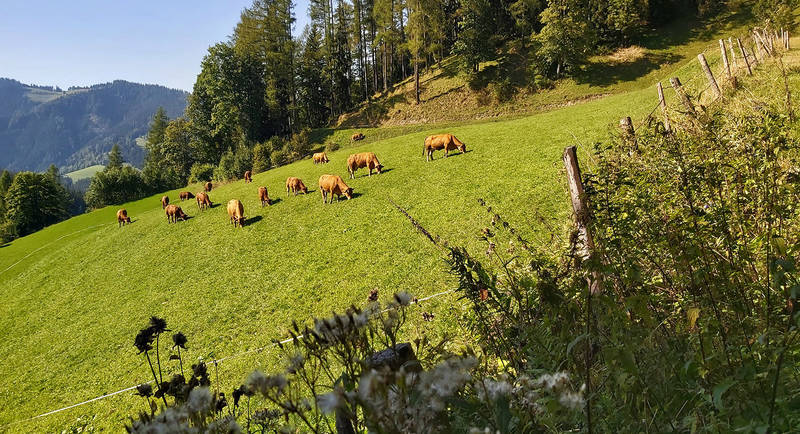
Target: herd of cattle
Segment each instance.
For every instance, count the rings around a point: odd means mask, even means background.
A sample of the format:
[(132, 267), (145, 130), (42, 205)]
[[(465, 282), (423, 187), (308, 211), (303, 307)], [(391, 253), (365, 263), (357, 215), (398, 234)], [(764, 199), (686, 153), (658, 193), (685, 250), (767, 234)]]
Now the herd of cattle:
[[(337, 201), (342, 195), (351, 200), (353, 196), (353, 189), (347, 185), (339, 175), (322, 174), (317, 183), (323, 199), (323, 204), (332, 202), (335, 194)], [(463, 153), (467, 152), (465, 144), (451, 134), (440, 134), (427, 137), (424, 142), (423, 153), (427, 161), (433, 160), (433, 151), (444, 150), (446, 158), (451, 150), (458, 150)], [(362, 167), (369, 170), (368, 176), (372, 175), (374, 169), (379, 175), (384, 167), (373, 152), (363, 152), (350, 155), (347, 161), (347, 168), (351, 179), (355, 179), (355, 172)], [(203, 211), (213, 206), (208, 194), (214, 186), (211, 182), (205, 182), (203, 191), (193, 194), (189, 192), (182, 192), (178, 194), (181, 201), (195, 199), (199, 210)], [(245, 221), (244, 208), (241, 202), (235, 198), (227, 203), (227, 210), (229, 217), (229, 222), (236, 227), (243, 227)], [(161, 204), (169, 224), (180, 220), (185, 221), (188, 217), (179, 206), (170, 203), (169, 197), (165, 195), (161, 199)], [(286, 181), (287, 196), (292, 193), (296, 196), (299, 193), (307, 194), (308, 189), (300, 178), (290, 176)], [(267, 188), (262, 186), (257, 189), (262, 208), (271, 204)], [(118, 226), (123, 226), (132, 222), (124, 208), (117, 211)], [(330, 161), (325, 151), (313, 154), (312, 158), (313, 164), (324, 164)], [(245, 171), (244, 176), (244, 183), (252, 183), (252, 171)], [(363, 140), (364, 135), (359, 132), (352, 136), (353, 141)]]

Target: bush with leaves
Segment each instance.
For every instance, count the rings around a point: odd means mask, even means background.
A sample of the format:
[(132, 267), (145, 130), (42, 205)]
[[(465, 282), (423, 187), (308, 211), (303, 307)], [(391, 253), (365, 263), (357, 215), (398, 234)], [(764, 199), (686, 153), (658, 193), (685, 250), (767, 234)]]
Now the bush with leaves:
[(207, 182), (213, 180), (214, 170), (214, 166), (210, 164), (206, 163), (195, 163), (191, 168), (188, 183)]

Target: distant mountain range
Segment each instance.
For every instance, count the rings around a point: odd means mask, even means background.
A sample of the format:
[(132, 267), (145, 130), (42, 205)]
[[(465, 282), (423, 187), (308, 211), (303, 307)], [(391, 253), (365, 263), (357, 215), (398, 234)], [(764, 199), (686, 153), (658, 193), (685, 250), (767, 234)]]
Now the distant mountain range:
[(141, 167), (145, 156), (142, 140), (136, 140), (146, 135), (153, 115), (159, 106), (164, 107), (169, 117), (177, 117), (183, 113), (187, 103), (188, 92), (155, 85), (148, 85), (119, 81), (87, 87), (74, 87), (64, 91), (56, 87), (28, 85), (12, 79), (0, 78), (0, 169), (44, 171), (51, 163), (57, 165), (63, 173), (107, 162), (107, 154), (114, 143), (119, 143), (125, 160), (135, 166)]

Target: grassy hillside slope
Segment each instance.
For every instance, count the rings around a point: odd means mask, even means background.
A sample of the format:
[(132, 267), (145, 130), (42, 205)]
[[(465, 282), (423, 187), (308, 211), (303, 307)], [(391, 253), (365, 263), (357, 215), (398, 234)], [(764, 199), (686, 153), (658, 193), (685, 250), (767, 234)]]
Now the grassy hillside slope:
[[(477, 254), (482, 251), (476, 235), (486, 222), (486, 213), (475, 204), (482, 197), (509, 220), (518, 224), (525, 238), (545, 242), (540, 216), (559, 226), (568, 220), (568, 206), (560, 154), (566, 145), (580, 144), (580, 155), (587, 163), (591, 144), (606, 139), (621, 116), (628, 115), (640, 122), (655, 106), (655, 88), (649, 87), (515, 120), (456, 126), (449, 129), (468, 145), (468, 153), (426, 163), (421, 154), (424, 136), (443, 129), (433, 128), (332, 152), (330, 165), (316, 166), (307, 160), (256, 175), (252, 184), (237, 182), (217, 187), (210, 196), (218, 206), (201, 214), (192, 201), (182, 205), (192, 219), (168, 226), (158, 201), (159, 195), (125, 205), (135, 223), (119, 229), (114, 218), (117, 207), (104, 209), (71, 219), (0, 248), (0, 334), (4, 339), (0, 355), (0, 429), (23, 431), (59, 430), (80, 415), (97, 415), (96, 426), (119, 430), (127, 414), (141, 408), (142, 402), (130, 392), (22, 424), (3, 425), (149, 380), (150, 372), (132, 345), (134, 335), (151, 314), (166, 317), (171, 328), (189, 335), (187, 360), (220, 358), (259, 348), (282, 336), (292, 320), (302, 321), (356, 304), (362, 305), (369, 290), (378, 287), (383, 297), (402, 289), (421, 297), (454, 287), (438, 254), (388, 202), (389, 197), (406, 208), (427, 228), (453, 243), (467, 245)], [(381, 175), (347, 180), (356, 193), (355, 199), (323, 206), (315, 182), (321, 173), (336, 173), (346, 178), (344, 160), (355, 149), (375, 152), (388, 171)], [(219, 383), (226, 389), (240, 383), (254, 367), (268, 368), (276, 361), (273, 349), (240, 355), (219, 365)], [(419, 330), (434, 334), (456, 330), (461, 305), (449, 294), (416, 308), (436, 312), (436, 321), (418, 324)], [(233, 197), (242, 200), (249, 222), (242, 230), (229, 226), (224, 204)], [(301, 176), (312, 191), (308, 196), (286, 197), (283, 187), (286, 176)], [(689, 88), (703, 87), (695, 61), (677, 71)], [(260, 209), (256, 189), (266, 185), (276, 204)], [(705, 42), (713, 68), (717, 70), (715, 42)], [(173, 202), (179, 202), (175, 191), (168, 193)]]

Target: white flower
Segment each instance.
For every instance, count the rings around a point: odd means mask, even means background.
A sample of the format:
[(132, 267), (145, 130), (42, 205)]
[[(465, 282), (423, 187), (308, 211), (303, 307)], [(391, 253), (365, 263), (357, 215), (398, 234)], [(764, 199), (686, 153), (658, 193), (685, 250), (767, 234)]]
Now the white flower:
[(210, 406), (212, 402), (212, 397), (208, 387), (199, 387), (193, 389), (190, 393), (186, 405), (191, 412), (200, 413), (206, 411)]
[(320, 410), (325, 414), (329, 414), (333, 412), (340, 406), (342, 402), (340, 394), (336, 391), (317, 396), (317, 405)]
[(553, 374), (544, 374), (537, 379), (536, 382), (537, 385), (544, 388), (549, 391), (557, 391), (563, 389), (567, 384), (569, 378), (567, 372), (560, 372)]
[(566, 391), (559, 396), (559, 403), (563, 406), (569, 409), (574, 410), (579, 410), (583, 408), (585, 403), (584, 399), (581, 393), (578, 392)]

